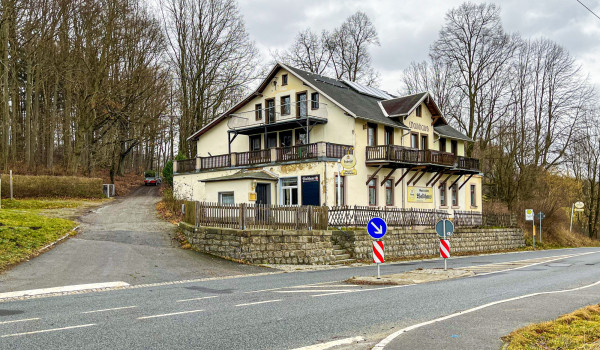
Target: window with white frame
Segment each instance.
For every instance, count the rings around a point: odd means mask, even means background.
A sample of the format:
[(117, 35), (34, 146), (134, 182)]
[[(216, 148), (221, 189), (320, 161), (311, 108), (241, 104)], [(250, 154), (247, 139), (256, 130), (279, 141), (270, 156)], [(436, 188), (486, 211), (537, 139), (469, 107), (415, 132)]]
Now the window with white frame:
[(234, 197), (234, 192), (219, 192), (218, 195), (219, 204), (227, 205), (234, 204), (235, 204)]
[(454, 207), (458, 207), (458, 188), (457, 184), (455, 184), (451, 187), (452, 201), (452, 206)]
[(281, 188), (280, 203), (282, 205), (299, 205), (298, 197), (299, 199), (298, 192), (298, 177), (291, 177), (289, 178), (284, 178), (280, 179), (280, 190)]
[(440, 206), (444, 207), (447, 206), (447, 191), (445, 183), (440, 189)]

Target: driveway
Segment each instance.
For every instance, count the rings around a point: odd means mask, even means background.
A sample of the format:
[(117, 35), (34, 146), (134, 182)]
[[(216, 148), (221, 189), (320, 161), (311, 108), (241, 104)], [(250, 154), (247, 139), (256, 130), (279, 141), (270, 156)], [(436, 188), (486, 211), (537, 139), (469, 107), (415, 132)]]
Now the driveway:
[(42, 255), (15, 267), (0, 276), (0, 292), (52, 287), (79, 284), (119, 281), (135, 284), (151, 283), (198, 278), (225, 276), (274, 271), (253, 266), (238, 264), (193, 251), (180, 249), (177, 242), (171, 239), (177, 227), (158, 218), (155, 209), (155, 204), (160, 200), (158, 187), (140, 187), (130, 195), (98, 208), (80, 218), (80, 234)]

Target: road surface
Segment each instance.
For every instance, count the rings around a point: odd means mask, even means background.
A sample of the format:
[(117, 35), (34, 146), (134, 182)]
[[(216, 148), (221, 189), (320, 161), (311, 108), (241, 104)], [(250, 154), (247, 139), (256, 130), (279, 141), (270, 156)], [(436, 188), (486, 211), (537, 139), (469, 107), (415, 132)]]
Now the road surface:
[[(346, 285), (342, 281), (353, 276), (375, 274), (375, 267), (358, 267), (319, 271), (283, 273), (204, 279), (194, 281), (151, 284), (97, 292), (75, 293), (49, 297), (25, 297), (20, 300), (0, 302), (0, 349), (291, 349), (352, 338), (356, 342), (341, 349), (454, 349), (499, 349), (502, 344), (500, 337), (528, 323), (548, 320), (586, 305), (600, 302), (600, 284), (590, 285), (599, 281), (600, 248), (582, 248), (453, 258), (449, 262), (450, 267), (470, 267), (478, 276), (416, 285), (383, 287)], [(415, 269), (441, 267), (439, 259), (382, 265), (382, 274), (396, 273)], [(583, 288), (560, 293), (529, 295), (535, 293), (574, 289)], [(426, 323), (454, 313), (454, 316), (431, 323)], [(410, 330), (393, 335), (406, 327)]]
[(150, 283), (204, 277), (210, 277), (259, 272), (263, 270), (257, 267), (237, 264), (204, 254), (178, 248), (178, 243), (171, 239), (175, 226), (159, 219), (156, 215), (155, 205), (160, 200), (158, 187), (140, 187), (132, 195), (122, 198), (103, 206), (80, 218), (80, 234), (70, 239), (51, 250), (0, 275), (0, 292), (99, 282), (122, 281), (132, 284)]

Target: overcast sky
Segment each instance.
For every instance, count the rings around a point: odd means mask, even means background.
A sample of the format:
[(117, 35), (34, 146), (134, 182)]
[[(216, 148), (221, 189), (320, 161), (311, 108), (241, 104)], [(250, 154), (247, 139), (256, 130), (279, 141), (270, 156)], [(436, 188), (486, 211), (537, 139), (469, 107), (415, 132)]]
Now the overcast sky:
[[(338, 26), (346, 18), (358, 10), (364, 11), (374, 23), (379, 35), (381, 46), (372, 48), (373, 67), (381, 73), (381, 88), (391, 92), (397, 92), (401, 87), (401, 72), (413, 61), (426, 60), (430, 46), (437, 38), (446, 12), (451, 8), (459, 6), (463, 1), (455, 0), (254, 0), (240, 0), (240, 9), (245, 18), (247, 29), (251, 37), (257, 44), (266, 59), (271, 59), (269, 51), (287, 48), (298, 32), (308, 27), (317, 32)], [(485, 2), (493, 2), (500, 6), (504, 28), (508, 33), (519, 32), (524, 37), (547, 37), (566, 47), (577, 60), (596, 85), (600, 87), (600, 20), (589, 12), (575, 0), (497, 0)], [(600, 15), (600, 0), (580, 0), (596, 13)]]

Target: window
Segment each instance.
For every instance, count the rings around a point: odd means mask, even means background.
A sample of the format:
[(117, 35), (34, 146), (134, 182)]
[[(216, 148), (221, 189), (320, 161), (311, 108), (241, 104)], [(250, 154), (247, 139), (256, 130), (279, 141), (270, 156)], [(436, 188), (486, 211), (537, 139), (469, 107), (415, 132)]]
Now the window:
[(276, 121), (275, 114), (275, 100), (273, 99), (271, 99), (266, 101), (266, 111), (267, 123), (273, 123)]
[(291, 101), (290, 96), (284, 96), (280, 98), (281, 104), (281, 115), (289, 115), (291, 110), (291, 104), (290, 106)]
[(297, 117), (306, 117), (308, 113), (307, 112), (307, 94), (305, 93), (301, 93), (297, 94), (297, 106), (296, 113)]
[(234, 197), (234, 192), (219, 192), (218, 194), (218, 198), (219, 204), (226, 205), (230, 205), (235, 204)]
[(280, 132), (279, 138), (280, 140), (280, 146), (283, 147), (291, 147), (292, 145), (292, 130), (290, 130), (288, 131)]
[(281, 197), (280, 195), (281, 201), (281, 205), (298, 205), (298, 180), (297, 176), (292, 178), (284, 178), (280, 179)]
[(421, 117), (422, 115), (422, 109), (420, 104), (418, 107), (417, 105), (416, 111), (416, 115), (417, 117)]
[(262, 119), (262, 104), (256, 104), (255, 107), (255, 120), (257, 120), (257, 121)]
[(447, 191), (445, 183), (440, 189), (440, 206), (444, 207), (447, 206)]
[(447, 141), (446, 138), (440, 138), (439, 141), (439, 150), (442, 152), (446, 152), (446, 145)]
[(385, 183), (386, 202), (386, 206), (393, 206), (394, 204), (393, 196), (394, 192), (393, 180), (392, 179), (388, 179)]
[(457, 142), (456, 140), (451, 140), (451, 153), (452, 153), (457, 156), (458, 155), (458, 151)]
[(452, 197), (452, 205), (453, 207), (457, 207), (458, 205), (458, 187), (456, 183), (455, 185), (451, 187)]
[(296, 136), (295, 143), (297, 145), (303, 145), (308, 143), (308, 139), (306, 131), (303, 129), (296, 129), (295, 132)]
[(316, 110), (314, 109), (319, 109), (319, 93), (312, 93), (311, 96), (311, 109)]
[(250, 136), (250, 151), (256, 151), (261, 150), (261, 135), (254, 135)]
[(268, 133), (266, 137), (266, 148), (268, 149), (277, 147), (277, 133)]
[(367, 138), (368, 136), (367, 145), (370, 146), (376, 146), (377, 144), (377, 126), (378, 125), (369, 123), (367, 129)]
[(419, 135), (415, 133), (411, 133), (411, 148), (417, 149), (419, 148), (418, 137)]
[(385, 144), (388, 145), (393, 145), (394, 143), (394, 129), (395, 128), (386, 126), (385, 129)]
[(282, 86), (284, 86), (288, 84), (288, 76), (287, 74), (283, 74), (282, 77)]
[(476, 207), (477, 206), (476, 193), (476, 184), (475, 186), (474, 184), (470, 186), (471, 192), (470, 190), (471, 201), (471, 205), (472, 207)]
[[(345, 205), (345, 177), (341, 176), (338, 176), (336, 173), (335, 178), (335, 200), (336, 206), (341, 206)], [(339, 185), (339, 198), (338, 195), (338, 183)]]
[(369, 206), (377, 206), (377, 179), (375, 178), (370, 181), (368, 185), (368, 192)]
[(421, 149), (424, 150), (428, 150), (428, 136), (426, 135), (421, 135)]

